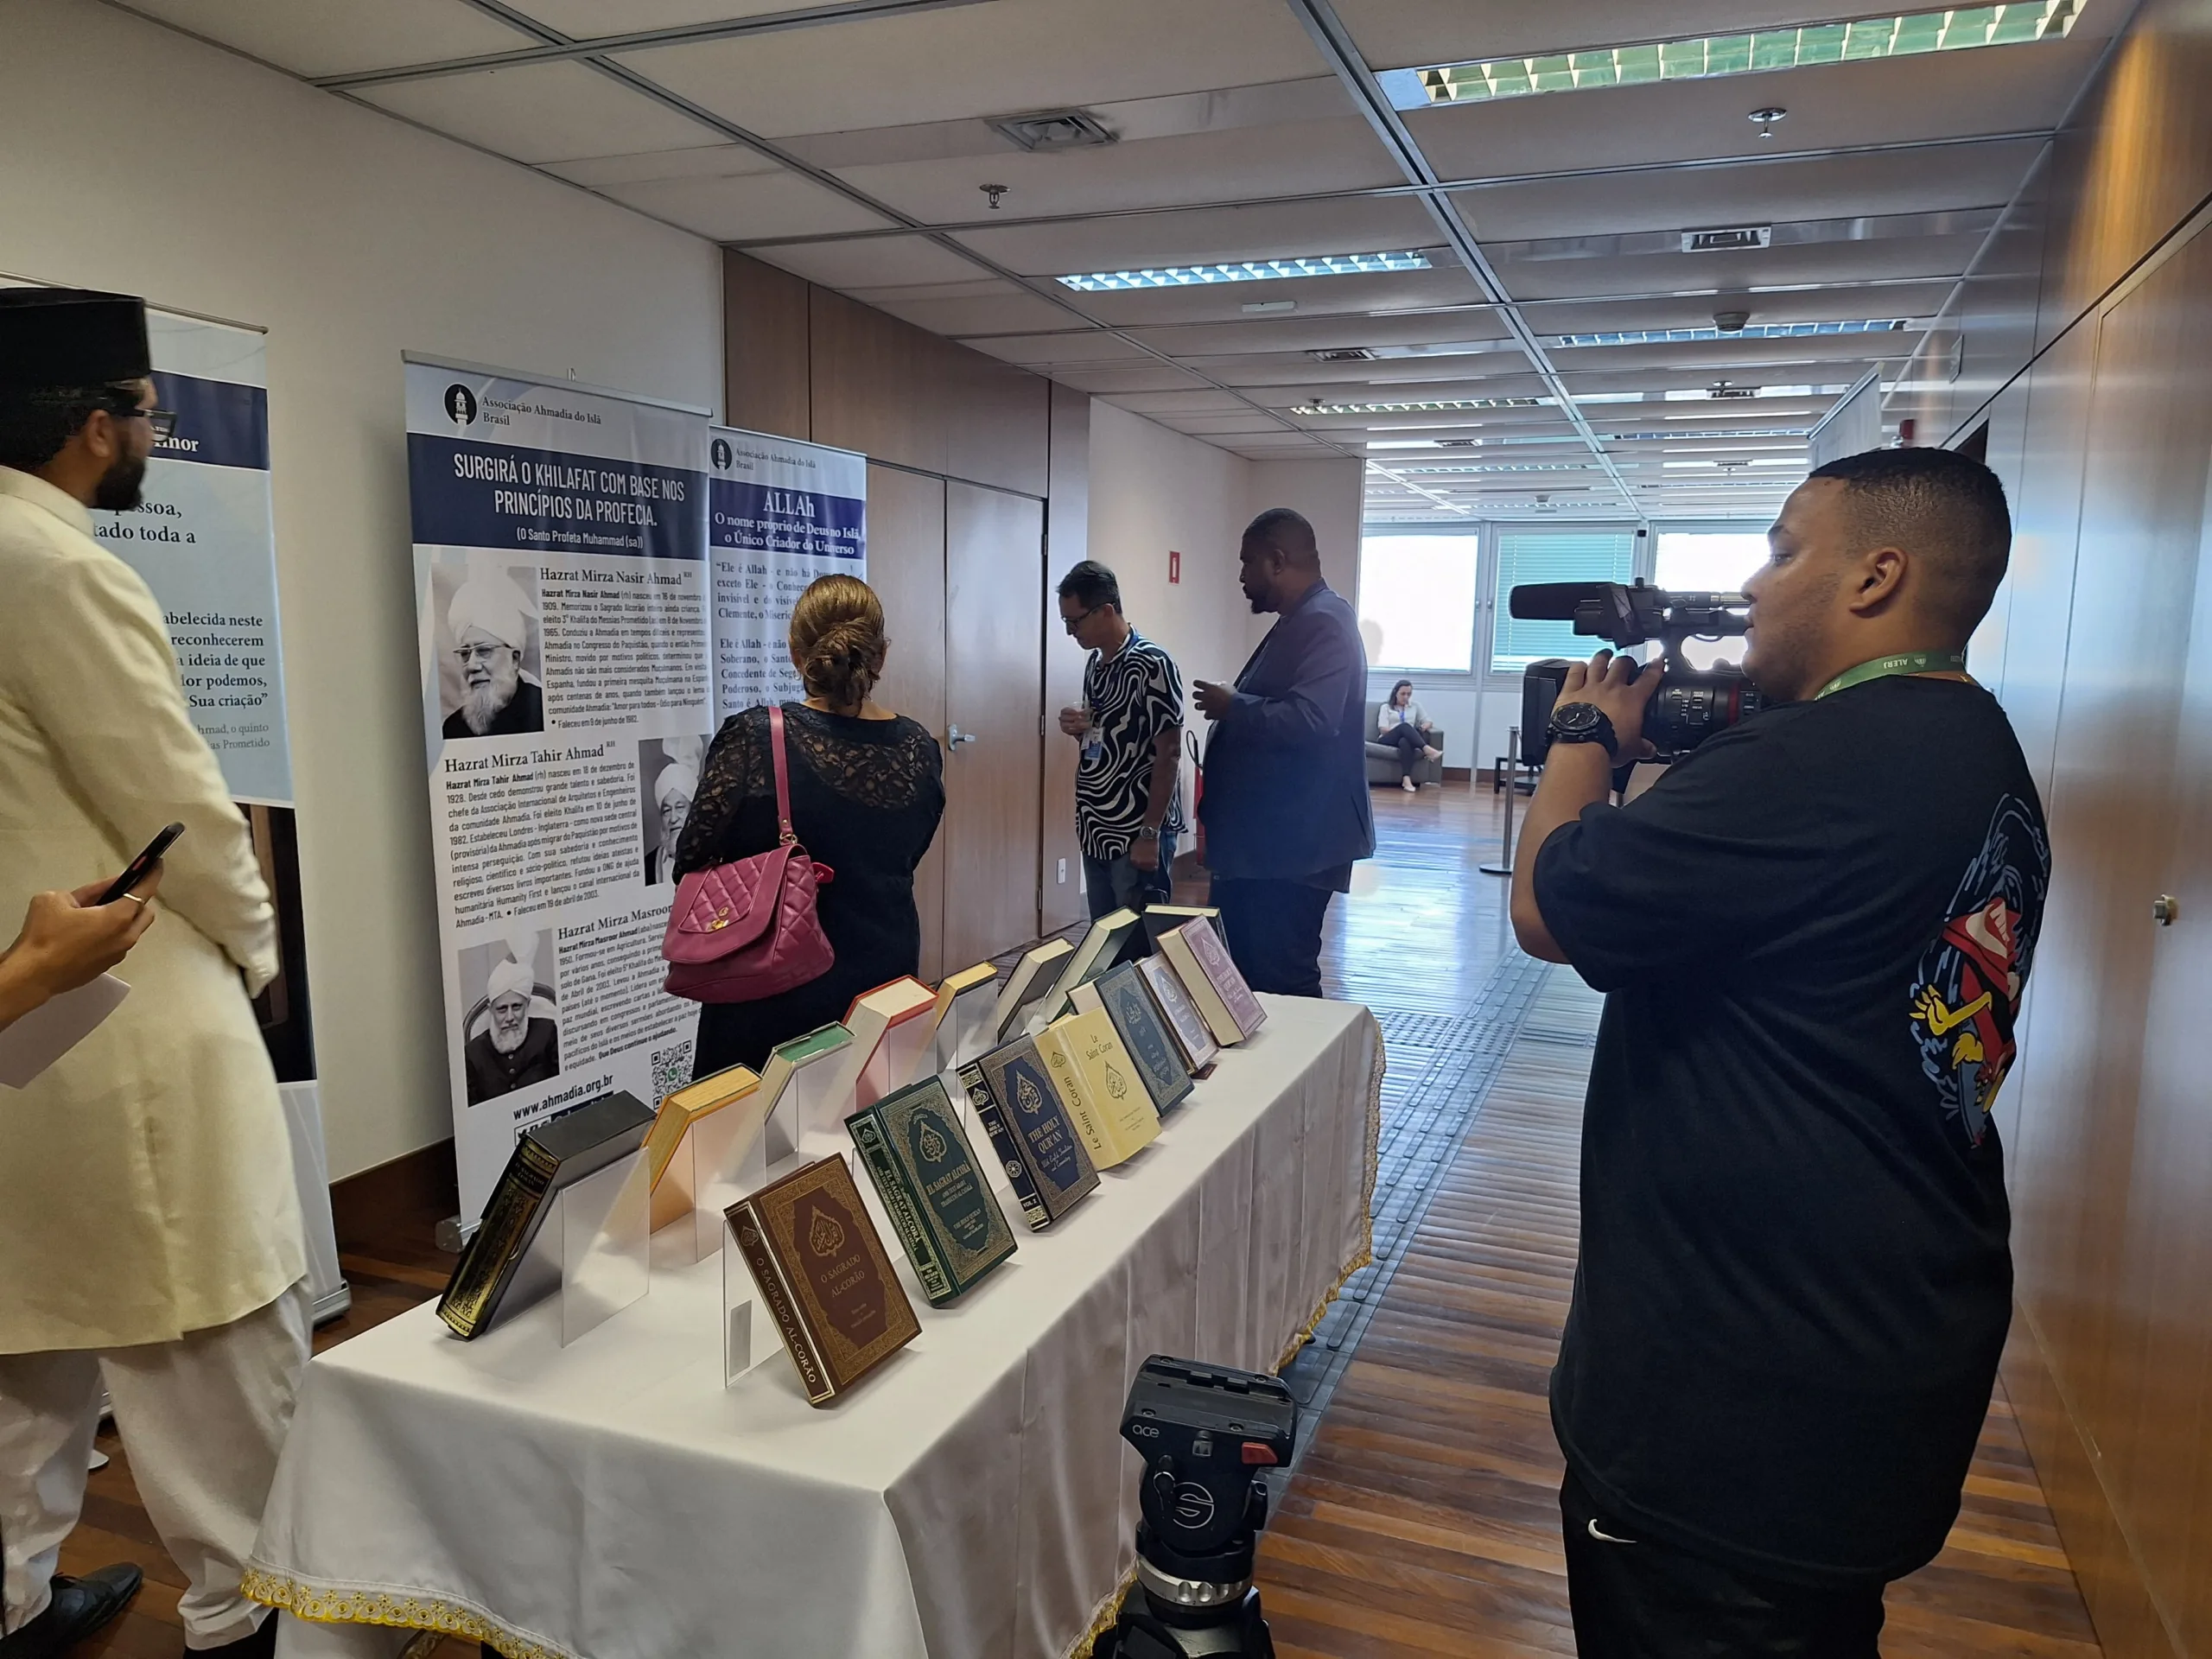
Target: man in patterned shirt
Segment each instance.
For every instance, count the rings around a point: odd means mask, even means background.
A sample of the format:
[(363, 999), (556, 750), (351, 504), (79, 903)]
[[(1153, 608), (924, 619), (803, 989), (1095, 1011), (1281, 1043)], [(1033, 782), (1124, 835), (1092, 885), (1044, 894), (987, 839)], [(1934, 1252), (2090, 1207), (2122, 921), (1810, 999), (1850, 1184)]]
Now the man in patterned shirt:
[[(1088, 559), (1074, 566), (1058, 585), (1058, 605), (1066, 631), (1090, 652), (1084, 679), (1084, 703), (1060, 710), (1060, 728), (1082, 744), (1076, 788), (1078, 827), (1090, 913), (1096, 918), (1123, 906), (1140, 911), (1170, 896), (1176, 836), (1184, 828), (1179, 811), (1183, 694), (1179, 671), (1167, 652), (1138, 634), (1122, 614), (1117, 580), (1108, 568)], [(1127, 953), (1142, 953), (1141, 932)]]

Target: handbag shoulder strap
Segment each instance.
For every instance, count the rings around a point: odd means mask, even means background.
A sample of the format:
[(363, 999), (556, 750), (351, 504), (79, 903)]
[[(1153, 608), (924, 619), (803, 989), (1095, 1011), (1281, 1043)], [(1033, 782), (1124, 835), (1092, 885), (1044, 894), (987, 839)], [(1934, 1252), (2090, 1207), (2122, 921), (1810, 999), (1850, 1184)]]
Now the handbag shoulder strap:
[(779, 844), (792, 845), (797, 840), (792, 823), (785, 731), (785, 715), (780, 704), (772, 704), (769, 709), (772, 756), (776, 791)]

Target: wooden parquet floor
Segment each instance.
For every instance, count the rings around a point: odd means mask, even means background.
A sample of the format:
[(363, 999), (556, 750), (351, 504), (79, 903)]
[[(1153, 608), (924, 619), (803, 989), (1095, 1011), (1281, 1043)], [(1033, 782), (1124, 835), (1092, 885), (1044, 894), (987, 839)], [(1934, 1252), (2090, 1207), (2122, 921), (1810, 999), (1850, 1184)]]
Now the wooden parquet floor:
[[(1554, 1498), (1561, 1471), (1543, 1393), (1571, 1289), (1577, 1234), (1576, 1138), (1598, 1001), (1563, 969), (1548, 982), (1432, 1201), (1320, 1421), (1306, 1427), (1312, 1443), (1262, 1542), (1260, 1584), (1283, 1659), (1508, 1659), (1573, 1653)], [(1503, 912), (1503, 883), (1476, 870), (1497, 852), (1497, 797), (1461, 783), (1413, 797), (1375, 791), (1379, 847), (1351, 898), (1333, 906), (1324, 964), (1331, 991), (1386, 1010), (1454, 1013), (1511, 947)], [(1893, 1659), (2007, 1655), (2021, 1659), (2096, 1659), (2101, 1653), (2008, 1405), (2000, 1397), (1986, 1424), (1959, 1524), (1938, 1561), (1891, 1589), (1885, 1651)], [(116, 1435), (99, 1440), (112, 1462), (92, 1477), (83, 1522), (63, 1548), (64, 1572), (127, 1559), (144, 1567), (148, 1583), (129, 1612), (76, 1655), (175, 1659), (182, 1643), (175, 1606), (184, 1584), (148, 1521)], [(354, 1309), (316, 1334), (321, 1350), (436, 1295), (452, 1263), (430, 1243), (435, 1215), (404, 1217), (342, 1257)], [(479, 1659), (474, 1644), (446, 1641), (433, 1659)]]
[[(1564, 1467), (1552, 1434), (1544, 1391), (1571, 1294), (1576, 1248), (1578, 1128), (1599, 1000), (1563, 969), (1549, 979), (1404, 1256), (1262, 1541), (1259, 1585), (1283, 1659), (1511, 1659), (1573, 1653), (1555, 1497)], [(1938, 1560), (1891, 1588), (1884, 1652), (1893, 1659), (2005, 1655), (2038, 1659), (2091, 1659), (2101, 1653), (2007, 1402), (1999, 1396), (1984, 1427), (1960, 1519)]]

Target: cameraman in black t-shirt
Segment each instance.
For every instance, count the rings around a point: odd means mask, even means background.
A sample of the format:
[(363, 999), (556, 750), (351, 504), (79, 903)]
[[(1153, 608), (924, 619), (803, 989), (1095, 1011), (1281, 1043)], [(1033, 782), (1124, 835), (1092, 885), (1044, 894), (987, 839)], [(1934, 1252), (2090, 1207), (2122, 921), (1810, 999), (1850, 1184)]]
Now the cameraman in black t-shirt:
[(1657, 678), (1605, 652), (1568, 675), (1559, 703), (1592, 705), (1605, 718), (1556, 736), (1528, 822), (1510, 905), (1519, 941), (1608, 994), (1586, 1103), (1580, 1265), (1550, 1401), (1568, 1470), (1560, 1500), (1578, 1650), (1588, 1659), (1876, 1655), (1885, 1585), (1932, 1559), (1955, 1519), (2010, 1317), (2009, 1217), (1992, 1103), (2013, 1054), (2012, 1029), (2049, 884), (2048, 842), (2035, 788), (2003, 710), (1965, 672), (1964, 648), (2005, 570), (2011, 526), (2000, 484), (1983, 465), (1941, 448), (1872, 451), (1822, 467), (1793, 493), (1770, 533), (1770, 562), (1753, 577), (1746, 671), (1776, 706), (1703, 744), (1629, 805), (1608, 804), (1615, 763), (1649, 753), (1640, 722)]

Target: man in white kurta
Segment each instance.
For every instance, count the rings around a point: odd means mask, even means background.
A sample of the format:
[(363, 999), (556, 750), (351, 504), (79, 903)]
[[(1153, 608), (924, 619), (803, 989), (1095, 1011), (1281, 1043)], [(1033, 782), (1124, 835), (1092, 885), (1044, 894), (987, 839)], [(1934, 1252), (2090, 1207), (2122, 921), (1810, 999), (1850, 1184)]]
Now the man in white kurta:
[[(165, 913), (119, 970), (131, 994), (107, 1020), (22, 1091), (0, 1090), (0, 1551), (4, 1559), (5, 1659), (61, 1653), (94, 1614), (113, 1617), (120, 1581), (55, 1580), (59, 1546), (77, 1522), (104, 1384), (149, 1516), (189, 1583), (179, 1606), (188, 1649), (264, 1652), (275, 1634), (238, 1589), (308, 1351), (310, 1322), (301, 1218), (277, 1087), (249, 998), (275, 974), (277, 955), (271, 902), (213, 753), (192, 727), (161, 613), (143, 582), (96, 540), (89, 503), (122, 506), (152, 442), (146, 364), (116, 357), (114, 296), (83, 296), (90, 311), (25, 320), (0, 292), (0, 915), (17, 913), (34, 893), (110, 878), (168, 822), (182, 822), (156, 900)], [(41, 463), (57, 385), (92, 389), (67, 406), (63, 446)], [(67, 373), (79, 331), (86, 368)]]

